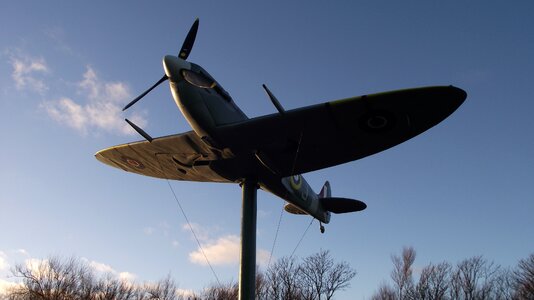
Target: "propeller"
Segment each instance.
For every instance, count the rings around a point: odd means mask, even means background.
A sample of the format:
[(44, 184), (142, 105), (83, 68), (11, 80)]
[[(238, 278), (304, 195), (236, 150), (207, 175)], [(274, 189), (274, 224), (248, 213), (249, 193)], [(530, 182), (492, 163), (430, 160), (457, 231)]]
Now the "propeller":
[[(188, 57), (193, 47), (198, 29), (199, 23), (198, 17), (194, 22), (189, 31), (184, 41), (180, 51), (178, 55), (181, 59), (186, 60)], [(151, 91), (159, 85), (168, 79), (167, 75), (165, 74), (152, 86), (144, 92), (134, 99), (121, 110), (124, 111), (133, 105), (140, 100)]]
[(160, 84), (167, 80), (168, 78), (166, 74), (164, 74), (162, 78), (151, 87), (147, 90), (141, 94), (125, 106), (122, 110), (123, 111), (124, 111), (133, 105), (141, 99), (156, 87)]
[(193, 47), (198, 29), (199, 23), (199, 19), (197, 18), (194, 22), (189, 31), (179, 53), (179, 57), (184, 60), (186, 60), (190, 53)]

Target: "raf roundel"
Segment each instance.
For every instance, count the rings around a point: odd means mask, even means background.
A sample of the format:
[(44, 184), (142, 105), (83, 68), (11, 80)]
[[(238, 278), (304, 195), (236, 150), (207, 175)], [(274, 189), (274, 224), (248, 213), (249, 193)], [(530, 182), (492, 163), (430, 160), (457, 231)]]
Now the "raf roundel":
[(395, 115), (391, 112), (384, 110), (373, 110), (375, 111), (368, 112), (361, 116), (359, 120), (359, 124), (360, 128), (368, 132), (375, 132), (373, 133), (383, 132), (387, 131), (394, 127), (395, 123)]
[(130, 157), (123, 156), (122, 158), (121, 156), (122, 161), (126, 163), (130, 166), (137, 169), (144, 169), (145, 167), (142, 163), (135, 159)]
[(300, 190), (300, 189), (302, 185), (301, 175), (294, 175), (290, 177), (290, 181), (291, 187), (295, 190)]

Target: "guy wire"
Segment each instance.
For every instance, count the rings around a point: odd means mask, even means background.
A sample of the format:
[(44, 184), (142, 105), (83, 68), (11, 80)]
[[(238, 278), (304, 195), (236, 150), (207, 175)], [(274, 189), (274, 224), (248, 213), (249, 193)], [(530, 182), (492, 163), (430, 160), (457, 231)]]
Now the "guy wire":
[(308, 226), (302, 235), (300, 239), (294, 249), (290, 256), (290, 258), (292, 258), (297, 249), (301, 243), (303, 239), (308, 231), (312, 224), (315, 219), (316, 218), (312, 218), (312, 219)]
[[(273, 243), (268, 262), (267, 267), (271, 266), (270, 265), (278, 235), (279, 233), (280, 226), (284, 210), (284, 205), (283, 203), (282, 208), (280, 214), (276, 231)], [(291, 175), (292, 173), (293, 175), (296, 164), (299, 151), (303, 136), (303, 131), (301, 131), (300, 134), (299, 140), (296, 151), (292, 166)]]
[(166, 178), (167, 183), (185, 219), (187, 223), (189, 228), (193, 235), (207, 263), (211, 270), (219, 285), (220, 286), (221, 284), (218, 277), (207, 256), (204, 251), (202, 246), (195, 232), (194, 231), (192, 226), (186, 214), (177, 197), (173, 188), (169, 181), (170, 180)]
[(277, 238), (279, 231), (282, 218), (284, 210), (283, 206), (285, 205), (283, 203), (282, 208), (280, 214), (276, 231), (272, 247), (269, 258), (267, 266), (267, 269), (270, 265), (274, 250), (277, 239)]

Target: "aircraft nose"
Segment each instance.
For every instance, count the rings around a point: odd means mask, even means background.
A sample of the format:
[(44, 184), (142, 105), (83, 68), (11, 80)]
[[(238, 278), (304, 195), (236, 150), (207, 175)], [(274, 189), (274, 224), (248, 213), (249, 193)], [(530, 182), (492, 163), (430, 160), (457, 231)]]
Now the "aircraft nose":
[(166, 74), (170, 81), (175, 82), (176, 82), (182, 79), (183, 77), (181, 73), (181, 70), (186, 69), (190, 70), (192, 65), (188, 62), (175, 56), (170, 55), (166, 55), (163, 59), (163, 66)]

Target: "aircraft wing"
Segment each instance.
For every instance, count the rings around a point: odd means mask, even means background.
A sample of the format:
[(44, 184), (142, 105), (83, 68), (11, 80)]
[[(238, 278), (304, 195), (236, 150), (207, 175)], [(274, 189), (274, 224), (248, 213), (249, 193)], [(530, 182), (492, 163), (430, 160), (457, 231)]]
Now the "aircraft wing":
[(98, 160), (106, 164), (126, 171), (148, 176), (167, 179), (208, 182), (230, 182), (213, 172), (209, 166), (212, 161), (218, 159), (218, 155), (208, 148), (193, 131), (154, 139), (153, 142), (143, 141), (114, 146), (97, 152), (95, 156)]
[(219, 127), (217, 139), (234, 152), (255, 152), (258, 160), (274, 173), (282, 177), (309, 172), (359, 159), (387, 149), (405, 141), (436, 125), (456, 110), (466, 97), (466, 93), (462, 90), (451, 86), (439, 86), (402, 90), (339, 100), (260, 117), (237, 123)]

